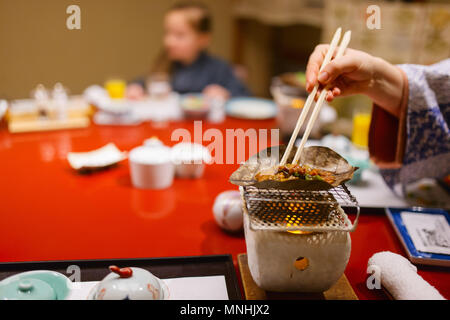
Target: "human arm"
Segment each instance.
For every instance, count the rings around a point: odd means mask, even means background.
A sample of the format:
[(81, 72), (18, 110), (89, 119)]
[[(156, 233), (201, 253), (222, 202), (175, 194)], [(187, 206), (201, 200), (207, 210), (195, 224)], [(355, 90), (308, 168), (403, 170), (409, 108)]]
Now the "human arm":
[(327, 95), (327, 101), (331, 101), (336, 97), (357, 94), (364, 94), (373, 100), (373, 102), (395, 116), (399, 117), (400, 105), (404, 83), (404, 79), (399, 68), (389, 63), (382, 59), (361, 51), (348, 48), (343, 56), (333, 60), (319, 73), (320, 66), (321, 66), (328, 49), (330, 45), (318, 45), (309, 58), (306, 74), (306, 78), (307, 82), (306, 87), (310, 93), (317, 82), (323, 86), (330, 86), (331, 89)]

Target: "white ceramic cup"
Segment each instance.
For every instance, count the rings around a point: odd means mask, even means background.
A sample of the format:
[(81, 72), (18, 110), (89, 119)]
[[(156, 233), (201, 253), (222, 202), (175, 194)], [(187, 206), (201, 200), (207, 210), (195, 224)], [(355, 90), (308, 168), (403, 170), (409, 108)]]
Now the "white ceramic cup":
[(134, 149), (130, 152), (129, 159), (131, 179), (134, 186), (141, 189), (165, 189), (171, 186), (173, 182), (175, 171), (175, 167), (170, 157), (170, 149), (162, 146), (154, 148), (142, 147), (142, 146)]
[(197, 179), (202, 177), (205, 169), (205, 164), (203, 163), (198, 164), (194, 163), (180, 163), (182, 164), (177, 164), (175, 169), (176, 171), (176, 176), (183, 179)]
[(196, 179), (201, 178), (204, 172), (205, 168), (205, 164), (211, 162), (211, 156), (209, 150), (205, 147), (199, 144), (193, 143), (188, 143), (182, 142), (172, 147), (172, 159), (175, 164), (176, 175), (178, 178), (189, 179)]

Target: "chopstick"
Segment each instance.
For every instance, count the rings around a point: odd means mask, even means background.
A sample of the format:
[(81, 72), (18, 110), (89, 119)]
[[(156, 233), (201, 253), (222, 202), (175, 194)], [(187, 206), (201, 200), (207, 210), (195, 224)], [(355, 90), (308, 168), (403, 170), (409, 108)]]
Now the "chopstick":
[[(324, 101), (328, 92), (331, 87), (329, 85), (323, 89), (317, 101), (312, 114), (309, 120), (301, 141), (299, 146), (297, 150), (292, 163), (297, 164), (303, 150), (305, 144), (321, 110)], [(343, 56), (344, 52), (348, 45), (350, 41), (351, 37), (351, 31), (347, 31), (344, 35), (343, 39), (340, 45), (337, 53), (335, 59)]]
[[(280, 163), (281, 166), (285, 165), (290, 154), (293, 146), (297, 138), (300, 128), (302, 127), (307, 115), (316, 95), (319, 86), (318, 82), (314, 87), (312, 92), (308, 96), (300, 116), (298, 119), (297, 123), (284, 154)], [(319, 73), (331, 60), (332, 56), (339, 41), (341, 37), (342, 28), (341, 30), (340, 26), (336, 31), (333, 37), (328, 50), (326, 54), (323, 62), (320, 68)]]

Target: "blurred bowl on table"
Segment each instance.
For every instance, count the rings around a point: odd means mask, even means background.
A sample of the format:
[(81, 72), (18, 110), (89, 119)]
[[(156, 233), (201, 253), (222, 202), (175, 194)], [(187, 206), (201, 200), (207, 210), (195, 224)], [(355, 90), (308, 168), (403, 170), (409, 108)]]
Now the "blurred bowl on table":
[(188, 143), (182, 142), (172, 147), (172, 159), (175, 165), (176, 176), (180, 178), (196, 179), (201, 178), (204, 172), (206, 164), (211, 162), (211, 154), (207, 148), (200, 144), (192, 143)]
[[(273, 97), (278, 107), (279, 111), (277, 118), (277, 125), (280, 130), (280, 135), (284, 140), (288, 140), (295, 128), (298, 119), (302, 111), (308, 95), (305, 85), (304, 73), (300, 72), (298, 73), (286, 73), (273, 78), (270, 90)], [(324, 124), (332, 122), (336, 119), (337, 115), (336, 111), (325, 102), (322, 108), (320, 115), (316, 121), (311, 133), (312, 138), (319, 136), (321, 129)], [(314, 108), (310, 108), (308, 115), (305, 120), (305, 123), (307, 123)], [(302, 135), (306, 127), (304, 123), (298, 134)]]
[(293, 94), (306, 97), (308, 94), (306, 90), (306, 77), (304, 72), (287, 72), (275, 77), (274, 77), (272, 81), (272, 85), (284, 86), (286, 90), (290, 90), (291, 94)]
[(321, 144), (331, 149), (340, 154), (349, 154), (353, 148), (352, 143), (348, 138), (342, 135), (328, 134), (321, 139)]
[(136, 103), (131, 100), (121, 99), (112, 100), (112, 99), (107, 103), (105, 103), (101, 105), (98, 105), (97, 108), (109, 114), (115, 115), (118, 116), (123, 116), (128, 114), (132, 112), (133, 107)]
[(185, 94), (180, 97), (180, 106), (183, 112), (185, 118), (190, 119), (205, 119), (209, 113), (210, 107), (210, 102), (204, 95), (200, 94)]
[(123, 116), (129, 114), (137, 103), (136, 101), (124, 98), (114, 98), (114, 99), (110, 97), (107, 90), (97, 85), (93, 85), (85, 89), (83, 93), (83, 97), (86, 102), (94, 106), (100, 110), (108, 114), (116, 116)]
[(154, 99), (162, 99), (166, 98), (170, 95), (172, 91), (172, 87), (170, 83), (170, 76), (166, 73), (162, 73), (156, 72), (158, 73), (152, 73), (146, 80), (146, 85), (149, 96)]
[(262, 120), (271, 119), (277, 116), (278, 110), (275, 104), (272, 100), (260, 98), (250, 97), (238, 97), (230, 99), (227, 103), (225, 107), (227, 115), (236, 118), (250, 120)]
[(171, 186), (174, 178), (175, 168), (171, 158), (171, 149), (165, 146), (154, 147), (140, 146), (130, 151), (129, 158), (130, 172), (132, 183), (135, 187), (142, 189), (165, 189)]

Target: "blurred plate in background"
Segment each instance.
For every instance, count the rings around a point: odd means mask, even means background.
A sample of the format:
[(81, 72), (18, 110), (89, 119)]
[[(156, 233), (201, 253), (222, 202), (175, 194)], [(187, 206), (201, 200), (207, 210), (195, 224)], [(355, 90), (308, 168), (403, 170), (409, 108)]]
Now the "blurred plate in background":
[(228, 101), (226, 105), (226, 112), (229, 116), (242, 119), (248, 119), (259, 120), (270, 119), (276, 117), (278, 110), (276, 104), (271, 100), (259, 98), (246, 97), (244, 98), (233, 98)]

